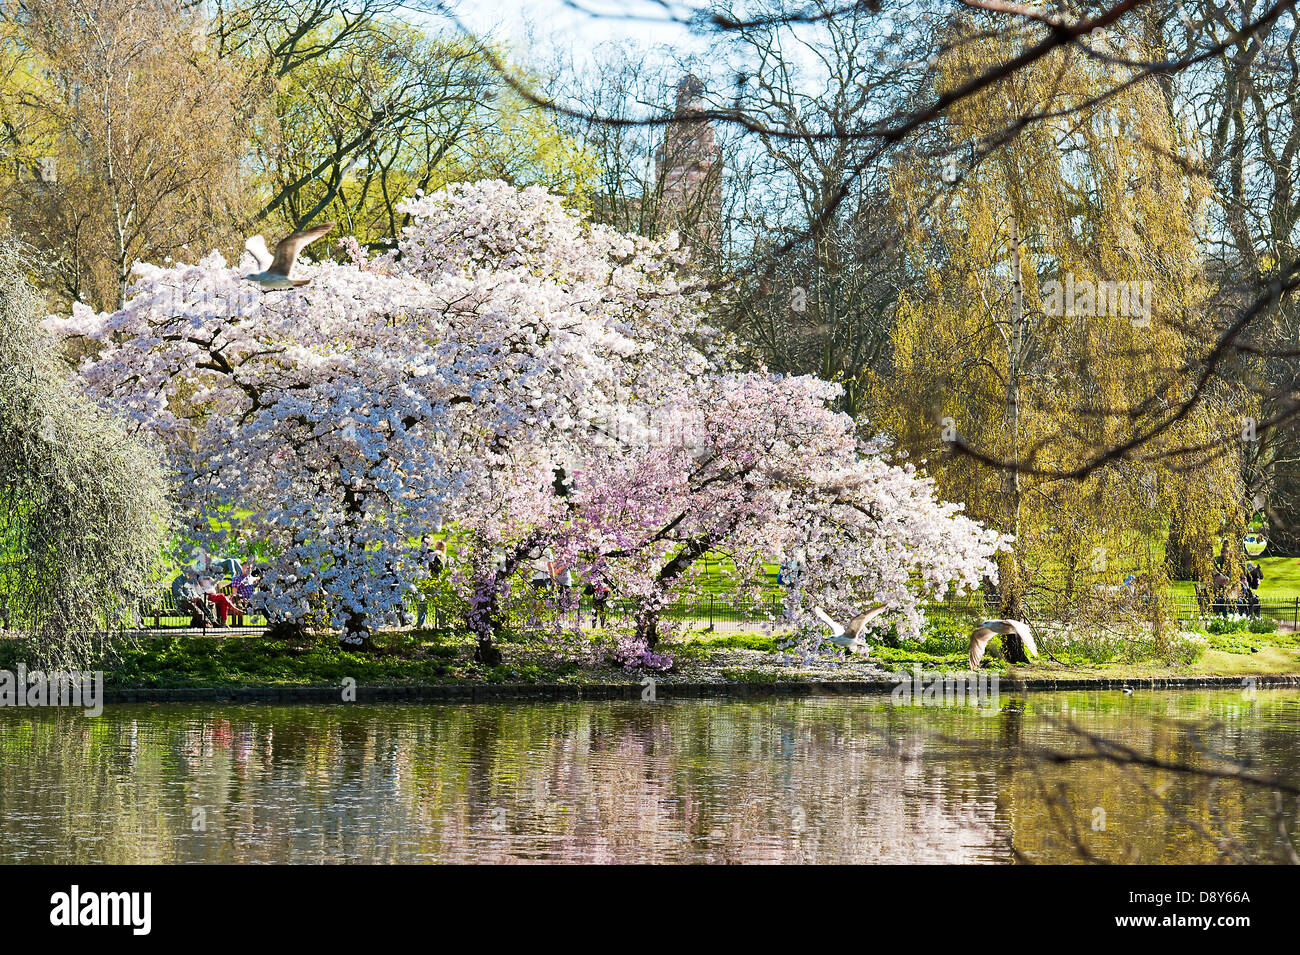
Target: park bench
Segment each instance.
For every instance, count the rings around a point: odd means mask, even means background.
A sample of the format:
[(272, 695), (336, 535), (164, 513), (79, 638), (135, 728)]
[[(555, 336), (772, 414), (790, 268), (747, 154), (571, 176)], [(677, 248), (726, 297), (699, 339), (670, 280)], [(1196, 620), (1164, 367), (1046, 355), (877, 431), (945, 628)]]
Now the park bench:
[(158, 592), (151, 597), (141, 601), (139, 616), (140, 625), (143, 629), (148, 621), (152, 623), (151, 629), (161, 629), (165, 626), (176, 626), (175, 623), (164, 624), (163, 620), (174, 621), (188, 619), (188, 626), (205, 629), (217, 626), (216, 613), (205, 606), (203, 616), (177, 608), (174, 596), (169, 588)]

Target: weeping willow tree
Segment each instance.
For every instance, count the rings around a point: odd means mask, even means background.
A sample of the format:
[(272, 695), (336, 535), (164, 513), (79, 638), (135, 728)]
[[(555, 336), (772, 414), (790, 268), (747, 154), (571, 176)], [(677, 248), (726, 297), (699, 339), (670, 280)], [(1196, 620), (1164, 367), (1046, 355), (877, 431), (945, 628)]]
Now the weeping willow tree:
[(60, 367), (53, 344), (39, 326), (40, 301), (27, 281), (23, 250), (0, 243), (0, 619), (0, 626), (31, 641), (38, 664), (51, 668), (83, 667), (97, 657), (140, 595), (157, 585), (155, 574), (164, 541), (168, 503), (165, 472), (158, 456), (128, 433), (119, 422), (76, 393)]
[[(1205, 392), (1186, 410), (1211, 333), (1197, 234), (1205, 190), (1185, 160), (1187, 150), (1170, 104), (1157, 81), (1137, 82), (1098, 102), (1123, 68), (1067, 48), (955, 105), (947, 119), (945, 155), (901, 163), (893, 180), (893, 201), (905, 234), (910, 286), (901, 297), (893, 336), (894, 374), (873, 383), (875, 416), (915, 460), (923, 458), (946, 498), (964, 500), (973, 516), (1016, 537), (1014, 548), (1002, 556), (997, 594), (1004, 615), (1025, 618), (1027, 594), (1058, 619), (1114, 619), (1115, 602), (1126, 597), (1164, 634), (1168, 540), (1196, 555), (1195, 573), (1209, 581), (1212, 549), (1222, 534), (1241, 534), (1242, 493), (1237, 452), (1220, 446), (1247, 412), (1237, 394)], [(1016, 55), (1015, 38), (970, 32), (941, 70), (940, 87), (950, 88)], [(1017, 130), (1020, 117), (1028, 115), (1046, 117)], [(1141, 583), (1124, 591), (1120, 586), (1131, 573)]]

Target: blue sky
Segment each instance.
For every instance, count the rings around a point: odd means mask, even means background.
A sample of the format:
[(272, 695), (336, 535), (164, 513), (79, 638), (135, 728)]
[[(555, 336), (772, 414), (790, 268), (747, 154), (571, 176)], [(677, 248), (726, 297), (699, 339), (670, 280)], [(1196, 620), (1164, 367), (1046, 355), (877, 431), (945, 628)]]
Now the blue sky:
[[(471, 0), (461, 0), (452, 7), (463, 25), (481, 35), (489, 35), (508, 42), (517, 49), (544, 53), (549, 46), (572, 50), (579, 65), (587, 60), (592, 50), (604, 43), (628, 41), (645, 48), (665, 45), (680, 49), (703, 50), (703, 44), (683, 24), (672, 22), (661, 4), (641, 0)], [(679, 3), (673, 7), (679, 16), (686, 17), (698, 4)]]

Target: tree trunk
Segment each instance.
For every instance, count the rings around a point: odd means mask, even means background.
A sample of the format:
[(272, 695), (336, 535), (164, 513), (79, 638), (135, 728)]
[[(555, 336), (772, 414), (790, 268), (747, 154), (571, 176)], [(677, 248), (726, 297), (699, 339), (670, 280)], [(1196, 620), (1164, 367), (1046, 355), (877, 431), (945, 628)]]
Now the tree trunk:
[(654, 649), (659, 639), (658, 624), (665, 603), (664, 598), (670, 583), (684, 572), (701, 556), (708, 552), (712, 545), (712, 539), (705, 537), (688, 541), (678, 553), (660, 571), (656, 578), (656, 588), (653, 595), (638, 601), (636, 611), (636, 639), (644, 641), (647, 648)]
[(471, 599), (466, 615), (467, 626), (477, 639), (473, 661), (490, 666), (500, 665), (503, 656), (493, 643), (495, 634), (502, 628), (499, 605), (500, 590), (508, 576), (498, 573), (480, 585), (477, 592)]
[[(1025, 620), (1023, 600), (1024, 582), (1017, 549), (1021, 547), (1022, 487), (1020, 477), (1020, 393), (1019, 382), (1026, 344), (1020, 241), (1017, 220), (1013, 212), (1011, 219), (1012, 271), (1012, 328), (1009, 342), (1005, 416), (1010, 445), (1010, 466), (1006, 475), (1006, 488), (1010, 512), (1010, 531), (1014, 538), (1011, 551), (1000, 555), (999, 593), (1002, 619)], [(1006, 660), (1015, 663), (1028, 663), (1028, 657), (1020, 638), (1014, 634), (1003, 635), (1002, 643)]]
[(1002, 636), (1003, 652), (1008, 663), (1028, 664), (1030, 661), (1021, 638), (1016, 633), (1011, 633)]
[(1166, 564), (1169, 577), (1173, 580), (1194, 580), (1198, 577), (1195, 556), (1192, 548), (1185, 545), (1182, 539), (1181, 520), (1176, 510), (1171, 517), (1166, 546)]
[(475, 662), (490, 666), (499, 666), (503, 660), (502, 654), (493, 644), (491, 635), (484, 635), (480, 634), (473, 658)]
[[(999, 557), (999, 581), (1000, 615), (1002, 619), (1025, 620), (1025, 609), (1023, 599), (1023, 587), (1018, 560), (1014, 552), (1010, 553), (1004, 552)], [(1006, 661), (1013, 663), (1028, 663), (1029, 659), (1021, 638), (1015, 633), (1001, 635), (1001, 641)]]
[(345, 626), (345, 639), (342, 643), (349, 649), (365, 652), (373, 650), (374, 646), (371, 632), (366, 622), (366, 614), (358, 612), (349, 613)]
[(639, 605), (635, 616), (635, 637), (638, 642), (643, 642), (647, 648), (654, 648), (658, 641), (658, 621), (661, 610), (646, 610)]
[[(344, 628), (344, 639), (340, 642), (353, 649), (368, 650), (373, 649), (370, 627), (365, 612), (350, 608)], [(364, 512), (364, 494), (349, 485), (344, 492), (344, 501), (345, 525), (353, 532), (348, 534), (349, 552), (353, 553), (362, 550), (356, 546), (357, 535), (354, 529)]]
[(542, 534), (534, 534), (516, 544), (515, 548), (507, 554), (505, 562), (484, 579), (471, 599), (465, 618), (467, 627), (477, 637), (477, 646), (473, 658), (475, 662), (491, 666), (500, 665), (503, 656), (493, 643), (495, 635), (504, 629), (505, 622), (501, 615), (500, 599), (504, 589), (524, 558), (540, 542)]

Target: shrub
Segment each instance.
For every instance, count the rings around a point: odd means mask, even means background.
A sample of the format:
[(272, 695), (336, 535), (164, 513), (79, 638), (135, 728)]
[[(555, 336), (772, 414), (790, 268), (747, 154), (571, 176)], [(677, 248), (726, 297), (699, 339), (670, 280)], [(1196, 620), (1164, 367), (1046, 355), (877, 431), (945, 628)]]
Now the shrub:
[(169, 511), (167, 477), (159, 456), (111, 416), (75, 391), (59, 367), (56, 347), (37, 321), (42, 305), (26, 279), (27, 267), (18, 247), (0, 242), (0, 594), (7, 597), (13, 625), (33, 637), (37, 664), (79, 669), (102, 650), (110, 635), (139, 598), (155, 588)]
[(1196, 629), (1201, 632), (1217, 635), (1246, 632), (1257, 633), (1274, 633), (1278, 630), (1276, 621), (1270, 618), (1253, 618), (1238, 614), (1227, 614), (1204, 618), (1196, 622)]

